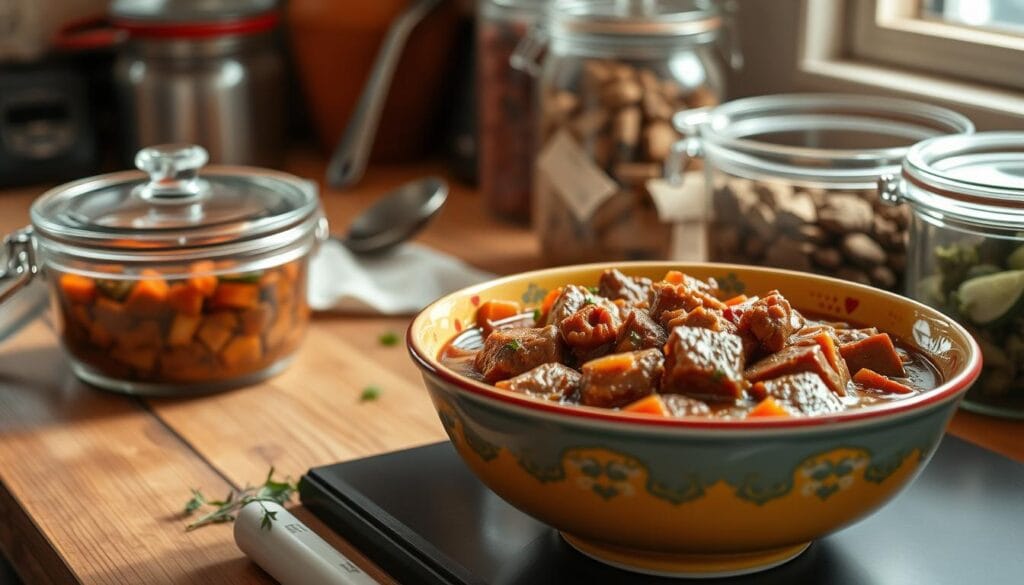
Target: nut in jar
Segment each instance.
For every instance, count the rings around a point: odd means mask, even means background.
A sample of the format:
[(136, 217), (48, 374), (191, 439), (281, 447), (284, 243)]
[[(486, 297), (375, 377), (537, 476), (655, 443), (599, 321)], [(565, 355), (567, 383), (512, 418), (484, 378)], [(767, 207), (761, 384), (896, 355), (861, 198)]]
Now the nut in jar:
[(643, 2), (630, 11), (621, 11), (622, 2), (557, 2), (549, 15), (549, 48), (543, 63), (540, 87), (540, 142), (534, 190), (534, 222), (546, 260), (553, 265), (603, 260), (667, 259), (672, 241), (673, 194), (662, 198), (665, 168), (679, 135), (671, 123), (674, 112), (716, 105), (722, 88), (722, 71), (712, 44), (717, 39), (722, 16), (712, 8), (690, 2)]
[(314, 187), (292, 175), (246, 167), (202, 168), (208, 157), (200, 146), (168, 145), (141, 150), (135, 164), (145, 172), (129, 171), (89, 178), (54, 188), (32, 203), (30, 226), (5, 241), (17, 276), (0, 295), (0, 303), (15, 301), (37, 273), (49, 283), (62, 343), (77, 377), (108, 390), (145, 395), (177, 395), (210, 392), (254, 382), (284, 369), (298, 347), (308, 322), (306, 279), (308, 259), (327, 231)]

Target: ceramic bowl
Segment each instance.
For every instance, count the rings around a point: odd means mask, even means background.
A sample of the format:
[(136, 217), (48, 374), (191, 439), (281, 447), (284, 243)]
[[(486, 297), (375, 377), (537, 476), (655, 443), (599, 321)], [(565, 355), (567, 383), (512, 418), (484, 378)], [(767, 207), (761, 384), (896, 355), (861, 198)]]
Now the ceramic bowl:
[(437, 360), (441, 348), (472, 323), (476, 307), (490, 299), (510, 299), (536, 306), (550, 289), (571, 283), (595, 286), (606, 265), (585, 265), (544, 270), (502, 278), (450, 294), (427, 307), (411, 324), (407, 343), (451, 441), (466, 464), (491, 490), (519, 509), (560, 531), (567, 542), (588, 556), (622, 568), (659, 575), (724, 577), (773, 567), (799, 555), (810, 542), (870, 515), (907, 486), (931, 458), (959, 401), (980, 373), (981, 361), (979, 347), (961, 326), (934, 309), (900, 296), (861, 285), (805, 273), (736, 265), (653, 263), (614, 264), (626, 274), (660, 279), (671, 268), (699, 278), (714, 277), (728, 293), (760, 294), (777, 287), (800, 310), (819, 317), (878, 327), (928, 355), (946, 380), (940, 387), (907, 399), (826, 416), (755, 420), (676, 419), (578, 406), (565, 406), (504, 391), (460, 376)]

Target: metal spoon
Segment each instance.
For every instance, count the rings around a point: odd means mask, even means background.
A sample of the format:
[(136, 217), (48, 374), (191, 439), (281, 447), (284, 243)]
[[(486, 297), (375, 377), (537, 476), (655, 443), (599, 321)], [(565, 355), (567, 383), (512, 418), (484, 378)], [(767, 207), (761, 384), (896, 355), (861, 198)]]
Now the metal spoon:
[(405, 184), (380, 199), (353, 220), (346, 235), (335, 238), (351, 251), (358, 254), (376, 254), (389, 250), (411, 238), (422, 229), (441, 208), (448, 195), (448, 184), (438, 177), (426, 177)]

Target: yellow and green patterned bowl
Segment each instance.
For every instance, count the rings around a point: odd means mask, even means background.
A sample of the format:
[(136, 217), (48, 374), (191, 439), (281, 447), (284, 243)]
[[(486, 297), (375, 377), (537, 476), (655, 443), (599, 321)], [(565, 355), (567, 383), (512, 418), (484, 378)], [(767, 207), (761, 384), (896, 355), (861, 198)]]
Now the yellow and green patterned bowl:
[(908, 399), (820, 417), (757, 420), (677, 419), (553, 403), (507, 392), (463, 377), (438, 362), (439, 350), (473, 321), (477, 306), (488, 299), (510, 299), (536, 306), (550, 289), (570, 283), (594, 286), (606, 265), (585, 265), (538, 271), (502, 278), (448, 295), (426, 308), (412, 323), (407, 342), (447, 433), (465, 463), (493, 491), (519, 509), (559, 530), (568, 543), (587, 555), (622, 568), (659, 575), (716, 577), (752, 572), (781, 564), (802, 552), (812, 540), (834, 532), (872, 513), (906, 487), (930, 459), (958, 402), (980, 373), (981, 359), (977, 345), (963, 328), (936, 310), (900, 296), (864, 286), (811, 274), (736, 265), (655, 263), (615, 264), (627, 274), (659, 279), (671, 268), (699, 278), (713, 277), (730, 293), (761, 294), (776, 287), (802, 311), (833, 320), (847, 321), (888, 331), (931, 358), (946, 381), (939, 387)]

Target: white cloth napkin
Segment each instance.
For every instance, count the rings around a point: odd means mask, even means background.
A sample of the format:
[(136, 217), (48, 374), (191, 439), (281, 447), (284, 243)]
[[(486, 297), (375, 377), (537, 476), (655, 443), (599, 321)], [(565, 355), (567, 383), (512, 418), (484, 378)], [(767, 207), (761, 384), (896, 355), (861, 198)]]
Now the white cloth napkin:
[(336, 240), (327, 240), (311, 261), (308, 297), (312, 310), (370, 314), (403, 315), (417, 312), (436, 299), (450, 292), (493, 278), (493, 274), (475, 269), (454, 257), (415, 243), (407, 243), (387, 254), (378, 256), (359, 256), (352, 253)]

